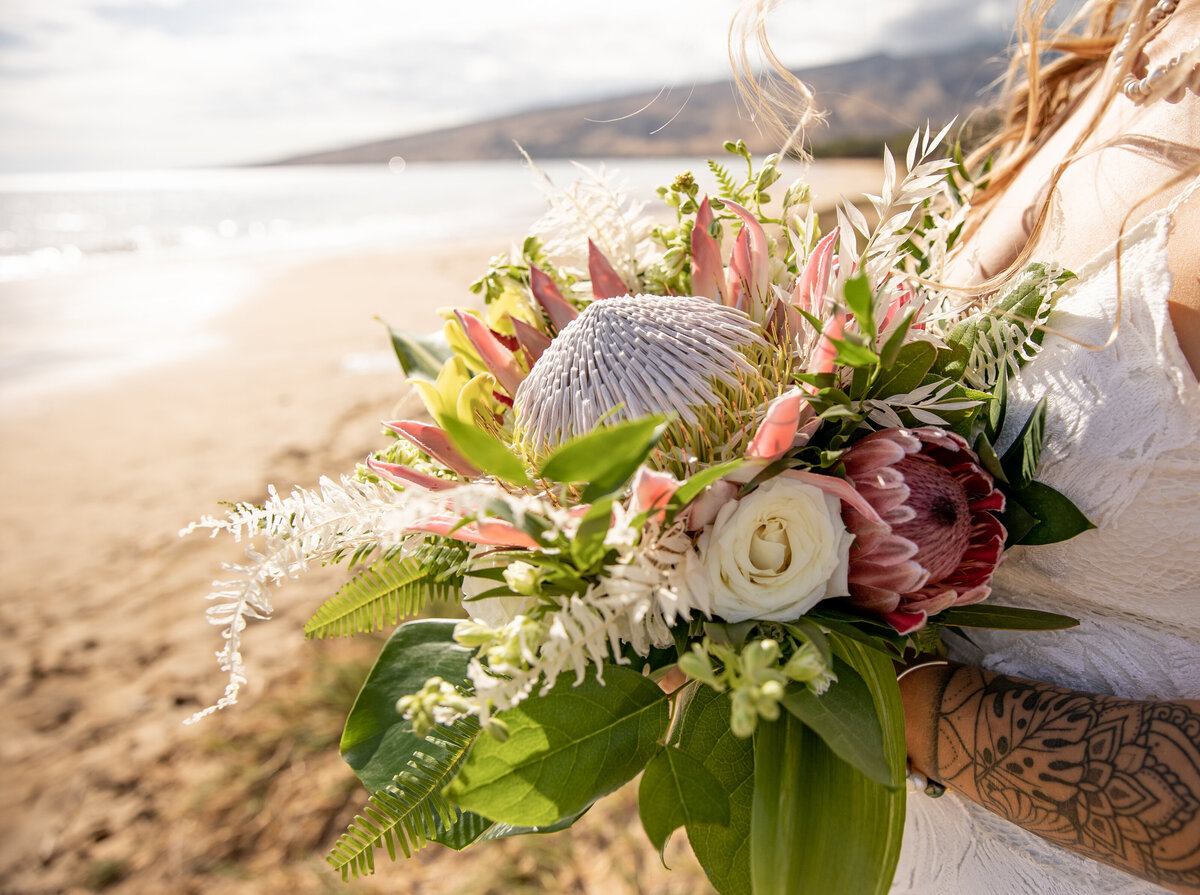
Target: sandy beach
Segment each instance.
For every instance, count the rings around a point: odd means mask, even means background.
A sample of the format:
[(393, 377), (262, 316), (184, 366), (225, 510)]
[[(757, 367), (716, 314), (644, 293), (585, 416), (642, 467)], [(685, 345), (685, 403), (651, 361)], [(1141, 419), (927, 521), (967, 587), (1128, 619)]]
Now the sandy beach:
[[(230, 541), (176, 535), (180, 528), (227, 500), (259, 500), (268, 484), (306, 486), (348, 470), (381, 440), (378, 423), (403, 402), (415, 409), (376, 316), (417, 332), (438, 327), (437, 307), (471, 302), (467, 288), (506, 239), (406, 252), (373, 252), (246, 262), (251, 275), (246, 298), (203, 323), (206, 348), (101, 381), (0, 405), (0, 468), (4, 470), (0, 518), (0, 696), (6, 731), (0, 742), (0, 893), (313, 893), (358, 891), (400, 893), (702, 893), (710, 890), (681, 834), (668, 846), (666, 871), (640, 828), (630, 786), (591, 812), (569, 833), (489, 843), (462, 856), (436, 845), (392, 866), (383, 852), (377, 876), (345, 887), (322, 858), (367, 797), (335, 750), (344, 714), (382, 641), (380, 636), (316, 644), (302, 640), (302, 622), (346, 578), (343, 567), (317, 571), (278, 591), (276, 619), (251, 628), (244, 647), (252, 679), (239, 706), (188, 728), (181, 721), (219, 696), (225, 682), (213, 659), (221, 634), (204, 620), (206, 586), (241, 549)], [(878, 186), (865, 168), (827, 195)]]

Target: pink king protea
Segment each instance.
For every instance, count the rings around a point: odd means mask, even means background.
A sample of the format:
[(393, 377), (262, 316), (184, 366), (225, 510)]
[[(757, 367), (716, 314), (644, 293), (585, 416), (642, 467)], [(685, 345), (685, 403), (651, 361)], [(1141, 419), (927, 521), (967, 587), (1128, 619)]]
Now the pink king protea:
[(934, 426), (911, 429), (886, 429), (863, 438), (842, 455), (848, 480), (875, 513), (868, 514), (862, 505), (844, 504), (844, 522), (857, 539), (850, 555), (849, 585), (852, 603), (879, 614), (903, 634), (923, 626), (926, 617), (952, 606), (978, 602), (989, 596), (993, 574), (1001, 560), (1007, 532), (994, 513), (1004, 510), (1005, 500), (962, 437)]

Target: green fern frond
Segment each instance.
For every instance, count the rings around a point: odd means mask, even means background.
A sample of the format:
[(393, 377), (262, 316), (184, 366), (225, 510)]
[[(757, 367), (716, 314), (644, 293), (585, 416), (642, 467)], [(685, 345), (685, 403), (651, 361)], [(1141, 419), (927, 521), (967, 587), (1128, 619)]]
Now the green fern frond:
[(325, 602), (305, 625), (305, 637), (311, 639), (347, 636), (374, 631), (398, 624), (400, 619), (414, 614), (430, 602), (437, 600), (454, 600), (459, 594), (459, 580), (450, 578), (438, 579), (438, 569), (431, 569), (417, 556), (401, 559), (394, 556), (374, 565), (348, 582), (331, 598)]
[(470, 549), (461, 542), (447, 537), (430, 537), (414, 551), (413, 555), (430, 573), (432, 580), (442, 582), (453, 579), (458, 580), (463, 577), (470, 555)]
[(737, 201), (741, 196), (738, 185), (726, 167), (713, 160), (708, 160), (707, 164), (709, 169), (716, 179), (720, 187), (720, 195)]
[(392, 784), (372, 795), (362, 813), (356, 817), (326, 858), (327, 862), (341, 873), (344, 881), (352, 874), (357, 878), (375, 872), (374, 851), (380, 847), (386, 848), (390, 859), (396, 860), (397, 850), (410, 857), (441, 831), (450, 829), (462, 816), (460, 810), (447, 802), (440, 793), (456, 773), (467, 751), (479, 732), (478, 723), (472, 718), (463, 718), (447, 726), (443, 726), (425, 738), (429, 752), (416, 752), (405, 770), (395, 776)]

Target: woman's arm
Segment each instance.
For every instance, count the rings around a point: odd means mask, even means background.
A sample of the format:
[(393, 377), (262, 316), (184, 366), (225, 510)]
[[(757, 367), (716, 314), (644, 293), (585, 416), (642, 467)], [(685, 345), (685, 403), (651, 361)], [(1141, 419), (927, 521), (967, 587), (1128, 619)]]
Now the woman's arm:
[(1147, 702), (1088, 694), (951, 664), (918, 668), (900, 681), (906, 716), (908, 752), (914, 768), (1023, 828), (1082, 855), (1102, 861), (1179, 892), (1200, 894), (1200, 702)]

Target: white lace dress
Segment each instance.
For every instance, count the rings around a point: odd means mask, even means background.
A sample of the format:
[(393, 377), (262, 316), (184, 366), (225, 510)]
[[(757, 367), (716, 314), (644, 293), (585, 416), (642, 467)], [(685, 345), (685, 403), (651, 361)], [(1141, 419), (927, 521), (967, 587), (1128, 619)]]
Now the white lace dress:
[[(1081, 620), (1078, 629), (1044, 633), (981, 632), (975, 639), (982, 651), (955, 657), (995, 671), (1087, 691), (1131, 698), (1200, 698), (1200, 388), (1179, 347), (1168, 314), (1167, 238), (1176, 204), (1146, 220), (1126, 236), (1121, 262), (1123, 287), (1119, 336), (1111, 347), (1099, 352), (1048, 334), (1044, 349), (1023, 371), (1011, 394), (1007, 426), (1020, 426), (1040, 396), (1048, 395), (1048, 437), (1038, 478), (1070, 496), (1099, 528), (1063, 544), (1012, 550), (995, 578), (994, 601), (1064, 612)], [(936, 799), (910, 795), (904, 845), (892, 892), (925, 895), (1044, 895), (1165, 892), (1125, 873), (1069, 853), (955, 795)], [(1050, 319), (1049, 326), (1093, 346), (1106, 342), (1117, 306), (1115, 250), (1111, 248), (1082, 269)]]

